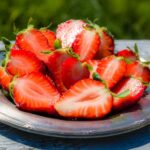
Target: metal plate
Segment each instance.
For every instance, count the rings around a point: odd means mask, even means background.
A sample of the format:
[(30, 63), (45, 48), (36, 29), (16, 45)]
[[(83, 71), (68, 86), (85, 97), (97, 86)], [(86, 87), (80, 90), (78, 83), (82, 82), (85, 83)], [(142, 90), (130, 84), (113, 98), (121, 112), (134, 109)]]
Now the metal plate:
[[(52, 118), (47, 116), (43, 116), (26, 112), (25, 112), (18, 110), (0, 91), (0, 122), (9, 125), (18, 129), (33, 133), (50, 136), (70, 138), (84, 138), (103, 137), (115, 135), (124, 133), (132, 131), (148, 125), (150, 121), (150, 90), (148, 89), (146, 93), (141, 99), (139, 103), (130, 109), (124, 112), (118, 114), (112, 115), (102, 120), (95, 120), (85, 121), (87, 120), (81, 121), (65, 120), (57, 118)], [(138, 44), (140, 48), (140, 53), (142, 57), (148, 60), (150, 60), (150, 52), (148, 51), (148, 47), (150, 47), (150, 42), (148, 41), (137, 41)], [(116, 48), (125, 48), (126, 46), (130, 46), (132, 47), (135, 41), (117, 41), (116, 44)]]

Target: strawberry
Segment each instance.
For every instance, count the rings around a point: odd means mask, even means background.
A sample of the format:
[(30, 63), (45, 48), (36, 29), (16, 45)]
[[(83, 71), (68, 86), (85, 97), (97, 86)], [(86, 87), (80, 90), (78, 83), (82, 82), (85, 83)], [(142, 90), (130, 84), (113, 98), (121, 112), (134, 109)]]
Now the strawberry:
[(52, 49), (49, 44), (47, 38), (41, 33), (42, 32), (38, 30), (31, 27), (26, 28), (28, 29), (21, 31), (23, 32), (18, 33), (18, 35), (16, 37), (16, 43), (20, 49), (28, 51), (33, 52), (38, 58), (39, 59), (46, 63), (47, 63), (49, 55), (43, 54), (42, 51), (46, 50), (51, 51)]
[(150, 82), (150, 69), (145, 66), (140, 62), (138, 61), (134, 61), (136, 62), (133, 62), (129, 64), (127, 64), (127, 70), (125, 76), (129, 77), (132, 76), (132, 77), (141, 79), (143, 82)]
[(125, 96), (127, 97), (121, 98), (116, 98), (116, 96), (113, 100), (113, 109), (116, 111), (118, 111), (126, 109), (126, 108), (131, 106), (139, 101), (141, 96), (142, 96), (145, 89), (145, 87), (140, 80), (133, 78), (127, 77), (129, 78), (126, 78), (120, 81), (117, 85), (113, 90), (116, 94), (118, 94), (122, 92), (122, 91), (129, 90), (129, 95)]
[(69, 50), (67, 49), (60, 49), (62, 50), (57, 50), (55, 51), (51, 54), (50, 54), (48, 63), (47, 64), (48, 68), (52, 75), (54, 79), (54, 81), (56, 85), (60, 92), (63, 92), (67, 90), (62, 81), (61, 75), (62, 65), (65, 60), (70, 57), (66, 52), (66, 50)]
[(100, 38), (97, 32), (95, 31), (97, 30), (91, 29), (87, 29), (81, 32), (81, 33), (77, 35), (75, 40), (72, 45), (73, 51), (79, 55), (80, 55), (80, 59), (81, 61), (85, 61), (89, 59), (92, 59), (98, 50), (100, 45)]
[(126, 58), (130, 60), (131, 61), (136, 61), (137, 59), (137, 57), (135, 53), (129, 49), (122, 49), (124, 50), (120, 50), (117, 54), (117, 56), (121, 56)]
[(12, 79), (12, 76), (11, 75), (6, 72), (8, 71), (4, 71), (6, 70), (1, 66), (0, 67), (0, 84), (2, 87), (3, 88), (6, 90), (10, 89), (9, 88), (9, 85)]
[(86, 66), (76, 59), (74, 58), (68, 58), (68, 59), (64, 61), (62, 65), (62, 69), (61, 74), (63, 83), (67, 89), (68, 88), (69, 88), (78, 81), (82, 79), (89, 78), (89, 72)]
[(13, 75), (17, 75), (21, 76), (32, 72), (44, 72), (44, 68), (43, 64), (32, 52), (21, 50), (12, 50), (10, 53), (10, 57), (7, 64), (6, 68), (9, 73)]
[(55, 108), (56, 110), (61, 116), (71, 118), (93, 118), (91, 119), (98, 118), (102, 118), (107, 115), (111, 111), (112, 107), (112, 97), (105, 87), (101, 82), (92, 80), (93, 79), (83, 79), (74, 84), (60, 99), (55, 105)]
[(33, 73), (20, 77), (14, 80), (12, 86), (11, 84), (12, 89), (12, 93), (14, 98), (14, 101), (17, 107), (23, 110), (29, 111), (32, 112), (46, 112), (50, 114), (54, 114), (55, 112), (54, 105), (58, 100), (60, 96), (60, 95), (56, 89), (46, 77), (40, 73)]
[(50, 30), (46, 29), (42, 29), (39, 31), (41, 31), (43, 35), (47, 38), (49, 45), (51, 49), (51, 50), (56, 49), (54, 47), (54, 43), (56, 39), (56, 36), (54, 32)]
[(71, 47), (76, 37), (79, 33), (84, 30), (83, 26), (86, 26), (86, 23), (84, 21), (80, 20), (76, 20), (70, 19), (72, 20), (69, 20), (63, 23), (59, 24), (56, 31), (56, 35), (57, 39), (59, 39), (62, 43), (62, 48)]
[(109, 88), (111, 88), (120, 80), (121, 80), (124, 75), (126, 71), (126, 63), (122, 57), (117, 57), (113, 55), (106, 57), (101, 60), (100, 61), (98, 66), (97, 71), (100, 77), (104, 80), (105, 80), (106, 84)]
[(99, 27), (97, 30), (97, 32), (98, 32), (100, 36), (101, 42), (99, 49), (96, 54), (95, 57), (97, 59), (101, 59), (101, 58), (109, 56), (114, 54), (114, 46), (115, 48), (113, 36), (110, 34), (109, 33), (107, 29), (103, 27)]

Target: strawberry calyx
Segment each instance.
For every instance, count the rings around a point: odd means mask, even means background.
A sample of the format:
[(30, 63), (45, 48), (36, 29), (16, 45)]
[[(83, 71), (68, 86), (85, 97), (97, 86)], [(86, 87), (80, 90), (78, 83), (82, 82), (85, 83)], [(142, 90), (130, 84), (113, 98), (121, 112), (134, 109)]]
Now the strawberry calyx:
[(54, 42), (54, 45), (55, 49), (59, 49), (62, 48), (62, 45), (60, 40), (58, 39), (57, 38)]

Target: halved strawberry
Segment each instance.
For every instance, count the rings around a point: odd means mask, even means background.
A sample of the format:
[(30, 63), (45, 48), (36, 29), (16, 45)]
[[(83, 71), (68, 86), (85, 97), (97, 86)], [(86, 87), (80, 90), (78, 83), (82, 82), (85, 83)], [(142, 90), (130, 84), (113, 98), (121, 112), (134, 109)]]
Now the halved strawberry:
[(28, 28), (24, 31), (19, 33), (16, 37), (16, 43), (20, 49), (32, 52), (41, 60), (46, 63), (47, 63), (49, 55), (47, 53), (47, 55), (42, 53), (42, 51), (47, 50), (47, 51), (51, 51), (51, 47), (50, 47), (47, 39), (39, 30), (32, 28), (28, 27), (30, 28)]
[(13, 75), (17, 75), (21, 76), (32, 72), (44, 72), (44, 65), (32, 52), (21, 50), (11, 50), (9, 57), (9, 58), (6, 68), (9, 73)]
[(9, 74), (7, 72), (1, 65), (0, 68), (0, 84), (2, 87), (3, 88), (6, 90), (10, 89), (9, 88), (9, 85), (12, 79), (12, 76)]
[(131, 106), (139, 101), (141, 96), (142, 96), (144, 91), (146, 87), (143, 85), (141, 81), (135, 78), (131, 78), (129, 77), (127, 78), (126, 78), (120, 81), (117, 85), (113, 90), (116, 94), (120, 94), (122, 92), (126, 90), (129, 90), (129, 95), (123, 98), (116, 98), (116, 96), (113, 100), (113, 109), (117, 111), (126, 109), (126, 108)]
[(117, 57), (113, 55), (106, 57), (101, 60), (100, 61), (98, 66), (97, 71), (100, 77), (104, 80), (105, 80), (106, 84), (109, 88), (111, 88), (116, 84), (117, 84), (118, 81), (121, 80), (124, 75), (125, 75), (126, 71), (126, 63), (122, 57)]
[(115, 45), (114, 44), (114, 40), (111, 34), (109, 34), (107, 29), (102, 27), (100, 29), (100, 26), (97, 30), (97, 32), (98, 32), (100, 36), (101, 42), (99, 49), (96, 54), (95, 57), (96, 59), (100, 59), (114, 54), (114, 49)]
[(42, 29), (39, 31), (41, 31), (43, 35), (47, 38), (49, 45), (52, 51), (53, 50), (56, 49), (54, 47), (54, 43), (56, 39), (56, 36), (54, 32), (50, 30), (46, 29)]
[(92, 80), (93, 79), (83, 79), (85, 80), (81, 80), (76, 83), (65, 93), (55, 105), (55, 108), (58, 113), (62, 116), (64, 117), (75, 118), (93, 118), (91, 119), (97, 118), (101, 118), (107, 115), (111, 111), (112, 107), (112, 96), (101, 82)]
[(89, 72), (86, 66), (76, 59), (74, 58), (69, 58), (63, 62), (62, 67), (61, 74), (63, 83), (67, 89), (68, 88), (69, 88), (78, 81), (82, 79), (89, 78)]
[(72, 20), (69, 20), (58, 25), (56, 32), (56, 36), (58, 40), (59, 39), (60, 40), (62, 44), (62, 48), (71, 47), (76, 37), (79, 33), (84, 30), (83, 26), (86, 26), (86, 23), (82, 20), (76, 20), (70, 19)]
[(141, 79), (143, 82), (150, 82), (150, 69), (146, 67), (141, 63), (138, 61), (134, 61), (136, 62), (133, 62), (129, 64), (127, 64), (127, 70), (125, 76), (129, 77), (132, 76), (132, 77)]
[(39, 73), (32, 73), (19, 78), (18, 78), (13, 81), (13, 93), (14, 101), (17, 107), (23, 110), (29, 111), (32, 112), (46, 112), (50, 114), (54, 114), (55, 112), (54, 105), (58, 100), (60, 96), (60, 95), (56, 89), (47, 78), (43, 75)]
[(81, 33), (77, 35), (75, 40), (72, 45), (73, 51), (79, 55), (80, 55), (80, 59), (81, 61), (85, 61), (89, 59), (92, 59), (98, 50), (100, 45), (100, 38), (97, 32), (95, 31), (97, 30), (91, 29), (87, 29), (81, 32)]
[(120, 50), (117, 54), (117, 56), (121, 56), (126, 58), (132, 61), (136, 61), (138, 59), (135, 53), (129, 49), (122, 49), (124, 50)]
[(63, 92), (67, 90), (67, 89), (64, 85), (62, 81), (61, 73), (62, 67), (63, 62), (68, 58), (70, 57), (66, 52), (67, 49), (60, 49), (62, 50), (57, 50), (52, 53), (49, 57), (49, 60), (47, 64), (48, 68), (52, 75), (54, 79), (54, 81), (56, 85), (60, 92)]

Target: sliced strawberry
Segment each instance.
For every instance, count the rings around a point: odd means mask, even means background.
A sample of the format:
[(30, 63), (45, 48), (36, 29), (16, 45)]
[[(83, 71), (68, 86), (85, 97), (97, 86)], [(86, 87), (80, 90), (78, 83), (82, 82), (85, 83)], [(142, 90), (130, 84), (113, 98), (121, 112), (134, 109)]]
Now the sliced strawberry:
[(56, 31), (56, 35), (57, 39), (61, 40), (62, 44), (62, 48), (69, 47), (71, 47), (77, 35), (83, 31), (84, 30), (83, 26), (86, 26), (86, 23), (82, 20), (76, 20), (70, 19), (72, 20), (69, 20), (65, 22), (58, 25), (58, 27)]
[(9, 88), (9, 85), (12, 79), (12, 76), (6, 72), (4, 68), (0, 66), (0, 84), (2, 87), (3, 88), (6, 90), (10, 89)]
[(56, 39), (56, 36), (54, 32), (50, 30), (46, 29), (47, 30), (41, 30), (42, 34), (47, 38), (49, 45), (51, 49), (51, 50), (56, 49), (54, 47), (54, 43)]
[(41, 33), (42, 32), (36, 29), (30, 28), (28, 29), (26, 29), (22, 34), (22, 32), (17, 35), (16, 38), (16, 43), (20, 49), (32, 52), (41, 60), (46, 63), (47, 63), (49, 55), (47, 54), (43, 54), (42, 51), (47, 50), (47, 51), (51, 51), (51, 46), (50, 48), (47, 38)]
[(117, 56), (121, 56), (126, 58), (132, 61), (136, 61), (138, 59), (135, 53), (129, 49), (122, 49), (124, 50), (120, 50), (117, 54)]
[(145, 89), (145, 87), (140, 80), (133, 78), (126, 78), (122, 80), (121, 80), (114, 89), (113, 91), (117, 94), (119, 94), (124, 91), (127, 90), (129, 90), (129, 95), (123, 98), (114, 98), (113, 101), (113, 109), (119, 111), (117, 110), (122, 110), (126, 109), (126, 108), (131, 106), (139, 101), (141, 96), (142, 96)]
[(113, 55), (106, 57), (102, 59), (99, 63), (97, 70), (98, 73), (103, 80), (105, 80), (106, 84), (109, 88), (112, 88), (118, 81), (122, 79), (122, 78), (126, 72), (126, 62), (121, 58), (123, 57), (117, 57)]
[(69, 58), (63, 62), (62, 67), (62, 72), (61, 72), (63, 84), (64, 84), (66, 88), (69, 88), (78, 81), (82, 79), (89, 78), (89, 72), (86, 66), (81, 63), (81, 62), (74, 58)]
[(114, 54), (114, 50), (115, 44), (114, 46), (114, 41), (113, 37), (109, 34), (107, 30), (103, 30), (103, 28), (99, 28), (99, 31), (98, 29), (101, 41), (101, 43), (99, 49), (96, 54), (95, 57), (96, 59), (100, 59)]
[(47, 64), (48, 68), (52, 75), (54, 79), (54, 81), (56, 85), (60, 92), (63, 92), (67, 90), (67, 89), (64, 85), (62, 81), (61, 72), (62, 68), (62, 64), (66, 59), (70, 57), (66, 52), (65, 49), (62, 49), (62, 52), (61, 50), (57, 51), (57, 50), (52, 53), (49, 58), (49, 60)]
[(138, 61), (134, 61), (136, 62), (133, 62), (129, 64), (127, 64), (127, 70), (125, 76), (129, 77), (132, 76), (132, 77), (142, 79), (142, 81), (146, 82), (150, 82), (150, 70)]
[(98, 50), (100, 45), (100, 38), (97, 32), (95, 31), (97, 30), (92, 29), (94, 30), (87, 30), (89, 29), (82, 31), (81, 33), (77, 35), (75, 40), (72, 45), (73, 51), (78, 54), (80, 55), (80, 59), (81, 61), (85, 61), (89, 59), (92, 59)]
[(32, 53), (28, 51), (20, 50), (12, 50), (10, 53), (10, 57), (6, 68), (9, 73), (13, 75), (17, 75), (21, 76), (32, 72), (43, 72), (44, 70), (44, 66), (42, 62)]
[(112, 107), (112, 97), (103, 84), (98, 81), (95, 81), (91, 79), (83, 79), (85, 80), (81, 80), (76, 83), (65, 93), (55, 105), (55, 108), (58, 113), (62, 116), (64, 117), (75, 118), (93, 118), (91, 119), (97, 118), (101, 118), (107, 115), (111, 111)]
[(60, 96), (60, 95), (58, 92), (45, 76), (39, 73), (32, 73), (19, 78), (17, 78), (14, 82), (13, 89), (13, 93), (14, 101), (18, 108), (20, 108), (20, 109), (32, 112), (46, 112), (50, 114), (54, 114), (55, 112), (54, 105), (58, 100)]

